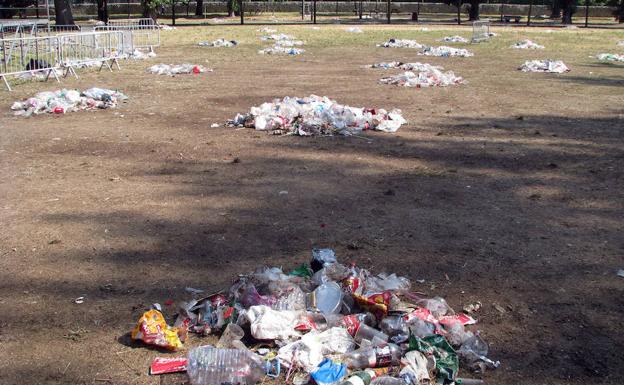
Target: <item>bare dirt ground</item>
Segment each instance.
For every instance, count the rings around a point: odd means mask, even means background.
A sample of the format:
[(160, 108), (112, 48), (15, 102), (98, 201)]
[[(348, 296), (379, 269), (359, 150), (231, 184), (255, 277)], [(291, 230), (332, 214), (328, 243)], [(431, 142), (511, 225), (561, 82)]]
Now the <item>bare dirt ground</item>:
[[(259, 56), (258, 26), (180, 29), (165, 33), (157, 58), (144, 62), (122, 63), (122, 71), (113, 73), (81, 72), (81, 79), (65, 79), (59, 87), (107, 86), (122, 89), (131, 99), (117, 109), (73, 113), (62, 116), (13, 117), (9, 111), (10, 102), (60, 85), (30, 82), (0, 96), (0, 384), (158, 384), (162, 379), (148, 376), (148, 363), (161, 352), (128, 344), (125, 336), (149, 303), (188, 299), (184, 286), (216, 290), (227, 287), (237, 275), (265, 264), (291, 268), (309, 259), (312, 246), (334, 247), (341, 259), (427, 281), (414, 289), (445, 297), (456, 310), (473, 299), (483, 302), (477, 325), (491, 345), (491, 357), (502, 362), (501, 368), (485, 375), (487, 385), (532, 384), (624, 384), (623, 279), (615, 275), (624, 266), (622, 224), (624, 216), (624, 66), (601, 64), (588, 56), (603, 52), (617, 52), (616, 42), (624, 39), (624, 32), (567, 30), (553, 32), (501, 29), (491, 43), (474, 46), (475, 58), (423, 58), (411, 51), (376, 48), (374, 44), (390, 37), (414, 38), (429, 45), (444, 34), (470, 35), (467, 29), (421, 33), (412, 28), (365, 27), (365, 34), (348, 34), (340, 27), (278, 27), (280, 32), (293, 33), (308, 42), (306, 54), (296, 57)], [(395, 134), (367, 133), (364, 138), (321, 138), (277, 137), (253, 130), (209, 127), (274, 97), (311, 95), (326, 95), (348, 105), (402, 109), (410, 123)], [(465, 77), (470, 84), (449, 88), (405, 89), (376, 83), (385, 72), (360, 67), (379, 60), (422, 61), (441, 65)], [(187, 62), (211, 66), (215, 72), (197, 76), (160, 77), (144, 73), (148, 64)], [(521, 73), (517, 68), (527, 58), (562, 58), (573, 70), (563, 75)], [(194, 47), (197, 41), (221, 37), (241, 39), (241, 46), (230, 50)], [(548, 47), (544, 52), (510, 50), (509, 44), (526, 36)], [(81, 295), (87, 299), (81, 305), (72, 301)]]

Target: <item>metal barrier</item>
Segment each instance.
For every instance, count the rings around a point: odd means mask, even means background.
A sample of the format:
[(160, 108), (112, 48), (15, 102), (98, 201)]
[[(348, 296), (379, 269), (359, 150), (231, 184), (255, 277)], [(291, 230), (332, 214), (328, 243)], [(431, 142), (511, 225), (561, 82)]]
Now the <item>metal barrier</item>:
[(105, 31), (68, 34), (53, 36), (0, 39), (0, 76), (10, 92), (11, 88), (7, 80), (7, 76), (34, 76), (39, 73), (45, 74), (45, 81), (52, 75), (59, 81), (58, 70), (64, 70), (64, 76), (71, 74), (77, 77), (76, 68), (93, 66), (99, 64), (99, 71), (105, 66), (111, 71), (115, 65), (120, 70), (118, 59), (125, 57), (130, 53), (124, 41), (124, 33), (120, 31)]
[(78, 25), (62, 25), (51, 24), (37, 29), (43, 31), (50, 35), (57, 35), (71, 33), (78, 33), (82, 31), (82, 27)]
[(78, 78), (75, 68), (80, 68), (94, 66), (99, 64), (99, 71), (105, 66), (111, 71), (115, 65), (120, 70), (118, 59), (129, 53), (124, 50), (124, 34), (120, 31), (108, 31), (106, 32), (99, 32), (68, 34), (59, 36), (59, 66), (65, 70), (64, 76), (71, 74)]
[(59, 45), (59, 41), (57, 37), (45, 36), (47, 37), (29, 37), (0, 39), (0, 76), (10, 92), (11, 88), (7, 80), (7, 76), (25, 74), (29, 74), (33, 76), (37, 73), (44, 72), (46, 81), (52, 74), (58, 82), (57, 67), (59, 60), (58, 49)]
[(489, 40), (490, 36), (490, 21), (488, 20), (473, 21), (473, 31), (472, 42), (477, 43)]
[[(133, 52), (136, 49), (149, 49), (151, 52), (156, 47), (160, 46), (160, 27), (156, 24), (154, 24), (152, 18), (146, 19), (132, 19), (122, 20), (128, 24), (121, 24), (121, 20), (116, 20), (115, 24), (104, 26), (98, 26), (93, 29), (96, 31), (123, 31), (125, 48), (126, 48)], [(148, 19), (152, 24), (146, 24)]]

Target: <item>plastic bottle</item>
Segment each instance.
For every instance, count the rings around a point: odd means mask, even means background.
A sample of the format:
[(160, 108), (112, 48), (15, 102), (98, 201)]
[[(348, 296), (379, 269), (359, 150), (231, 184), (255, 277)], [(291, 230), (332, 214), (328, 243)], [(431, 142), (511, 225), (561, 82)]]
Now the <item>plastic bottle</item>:
[(407, 325), (403, 317), (398, 315), (396, 316), (390, 316), (386, 317), (380, 322), (379, 326), (382, 332), (383, 332), (392, 338), (400, 336), (405, 338), (400, 338), (401, 342), (406, 340), (409, 335), (409, 330)]
[(401, 350), (397, 345), (390, 343), (385, 345), (365, 347), (343, 355), (343, 359), (349, 368), (354, 369), (358, 369), (382, 367), (400, 364), (401, 354)]
[(373, 314), (369, 313), (358, 313), (360, 314), (340, 315), (326, 315), (326, 319), (328, 327), (341, 327), (347, 329), (347, 330), (351, 336), (356, 336), (355, 335), (362, 324), (373, 326), (375, 322), (375, 318)]
[(218, 349), (211, 346), (201, 346), (190, 350), (188, 356), (187, 371), (191, 385), (211, 385), (227, 383), (248, 385), (255, 384), (264, 376), (265, 372), (260, 359), (257, 359), (253, 354), (248, 351), (233, 349)]
[(366, 369), (364, 370), (355, 372), (349, 377), (344, 381), (341, 382), (337, 385), (368, 385), (376, 378), (387, 373), (387, 370), (379, 369), (375, 370), (371, 369)]
[(394, 377), (386, 376), (382, 376), (377, 378), (371, 382), (371, 385), (406, 385), (406, 384), (402, 379)]

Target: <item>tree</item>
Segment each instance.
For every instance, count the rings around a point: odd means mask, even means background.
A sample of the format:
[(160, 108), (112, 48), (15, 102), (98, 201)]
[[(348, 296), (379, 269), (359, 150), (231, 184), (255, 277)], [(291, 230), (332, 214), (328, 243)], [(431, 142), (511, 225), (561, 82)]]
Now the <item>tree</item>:
[(56, 25), (75, 25), (73, 17), (69, 0), (54, 0), (55, 15), (55, 19)]
[(203, 0), (196, 0), (196, 6), (195, 15), (198, 16), (203, 16)]
[(576, 12), (577, 8), (576, 4), (576, 0), (562, 0), (563, 9), (562, 18), (562, 24), (572, 24), (572, 15)]
[(142, 14), (143, 18), (151, 18), (155, 22), (157, 21), (158, 15), (157, 9), (162, 5), (164, 5), (165, 2), (161, 0), (141, 0), (142, 10)]
[(0, 19), (8, 19), (12, 18), (19, 13), (20, 17), (24, 17), (24, 9), (34, 4), (34, 0), (3, 0), (0, 9)]
[(550, 18), (552, 19), (556, 19), (560, 17), (561, 17), (561, 6), (562, 0), (553, 0), (552, 3), (552, 10)]
[(616, 20), (620, 23), (624, 23), (624, 0), (609, 0), (605, 5), (617, 7), (613, 14)]
[(470, 5), (468, 14), (469, 16), (469, 20), (472, 21), (479, 20), (479, 6), (482, 0), (445, 0), (446, 5), (453, 5), (457, 7), (461, 7), (461, 5), (466, 4)]
[(109, 16), (108, 13), (108, 0), (97, 0), (97, 14), (98, 20), (108, 23)]

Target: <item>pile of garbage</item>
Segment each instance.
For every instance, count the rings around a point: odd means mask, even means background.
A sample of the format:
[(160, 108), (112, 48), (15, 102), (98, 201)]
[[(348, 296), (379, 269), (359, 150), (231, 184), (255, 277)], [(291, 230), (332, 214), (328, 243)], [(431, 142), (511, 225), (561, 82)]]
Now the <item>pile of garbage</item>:
[(408, 71), (398, 75), (381, 78), (379, 83), (419, 88), (437, 86), (444, 86), (455, 85), (464, 83), (463, 78), (457, 76), (451, 71), (444, 72), (432, 66), (428, 68), (420, 70), (416, 73)]
[(466, 38), (456, 35), (454, 36), (448, 36), (441, 39), (441, 41), (449, 43), (466, 43), (470, 42)]
[(517, 42), (511, 46), (511, 48), (520, 49), (544, 49), (545, 47), (527, 39)]
[(305, 50), (300, 48), (286, 47), (278, 45), (274, 45), (274, 46), (259, 50), (258, 53), (260, 54), (281, 55), (279, 54), (294, 55), (299, 55), (305, 52)]
[(93, 87), (81, 92), (77, 90), (69, 90), (65, 89), (48, 92), (41, 92), (32, 97), (20, 102), (14, 102), (10, 109), (14, 111), (14, 115), (28, 117), (34, 114), (36, 115), (45, 113), (62, 114), (79, 110), (115, 108), (119, 102), (129, 99), (124, 94), (118, 91)]
[(446, 46), (442, 46), (436, 47), (430, 46), (429, 47), (425, 47), (422, 51), (418, 52), (418, 55), (430, 56), (443, 57), (470, 57), (475, 55), (466, 49), (455, 48)]
[(519, 69), (524, 72), (534, 72), (557, 73), (565, 73), (571, 70), (561, 61), (547, 59), (545, 60), (536, 60), (526, 61)]
[(288, 273), (277, 267), (260, 268), (251, 274), (240, 275), (228, 291), (200, 297), (201, 290), (188, 288), (197, 293), (197, 298), (179, 304), (173, 325), (169, 327), (158, 303), (145, 312), (131, 333), (132, 338), (157, 347), (175, 351), (181, 349), (191, 332), (202, 336), (214, 334), (221, 336), (215, 346), (205, 344), (189, 350), (185, 358), (156, 358), (151, 365), (151, 374), (186, 371), (191, 385), (239, 384), (252, 385), (268, 376), (284, 383), (330, 385), (424, 385), (434, 381), (439, 384), (480, 384), (482, 380), (458, 377), (460, 366), (482, 375), (486, 370), (498, 368), (501, 363), (488, 358), (488, 346), (478, 331), (472, 331), (465, 327), (477, 321), (468, 313), (456, 313), (442, 297), (427, 297), (412, 291), (410, 279), (392, 274), (375, 274), (364, 268), (338, 263), (334, 251), (330, 249), (314, 249), (311, 264), (304, 264)]
[(378, 47), (393, 48), (412, 48), (419, 49), (423, 48), (423, 45), (414, 40), (400, 39), (396, 39), (392, 38), (385, 42), (377, 45)]
[(365, 130), (374, 130), (388, 132), (395, 132), (407, 121), (402, 117), (401, 110), (395, 109), (389, 112), (383, 109), (365, 108), (352, 107), (340, 104), (326, 97), (313, 95), (304, 98), (288, 97), (280, 99), (251, 108), (249, 114), (239, 114), (232, 120), (227, 122), (228, 126), (254, 128), (258, 130), (266, 130), (278, 135), (284, 134), (306, 136), (323, 135), (321, 136), (342, 135), (346, 136), (358, 134)]
[(279, 40), (274, 43), (274, 46), (290, 47), (297, 46), (303, 46), (305, 43), (303, 41), (299, 40)]
[(371, 65), (367, 66), (367, 68), (374, 68), (391, 69), (395, 68), (410, 71), (428, 71), (431, 69), (443, 70), (443, 67), (439, 66), (434, 66), (427, 63), (413, 62), (415, 63), (404, 63), (397, 61), (392, 62), (385, 62), (375, 63)]
[(154, 65), (148, 68), (148, 72), (153, 74), (174, 76), (180, 74), (198, 74), (206, 72), (212, 72), (212, 69), (208, 69), (200, 65), (185, 63), (186, 64), (172, 65), (164, 64), (160, 64)]
[(355, 33), (363, 33), (363, 30), (359, 27), (350, 27), (345, 29), (346, 32)]
[(201, 42), (198, 43), (199, 46), (216, 47), (235, 47), (239, 43), (235, 40), (225, 40), (224, 38), (220, 38), (218, 39), (213, 41)]
[[(156, 53), (154, 51), (144, 52), (138, 49), (135, 49), (132, 53), (127, 56), (128, 59), (135, 60), (145, 60), (147, 59), (156, 57)], [(124, 58), (123, 55), (122, 58)]]
[(597, 55), (596, 58), (601, 61), (613, 61), (624, 62), (624, 54), (603, 53)]

